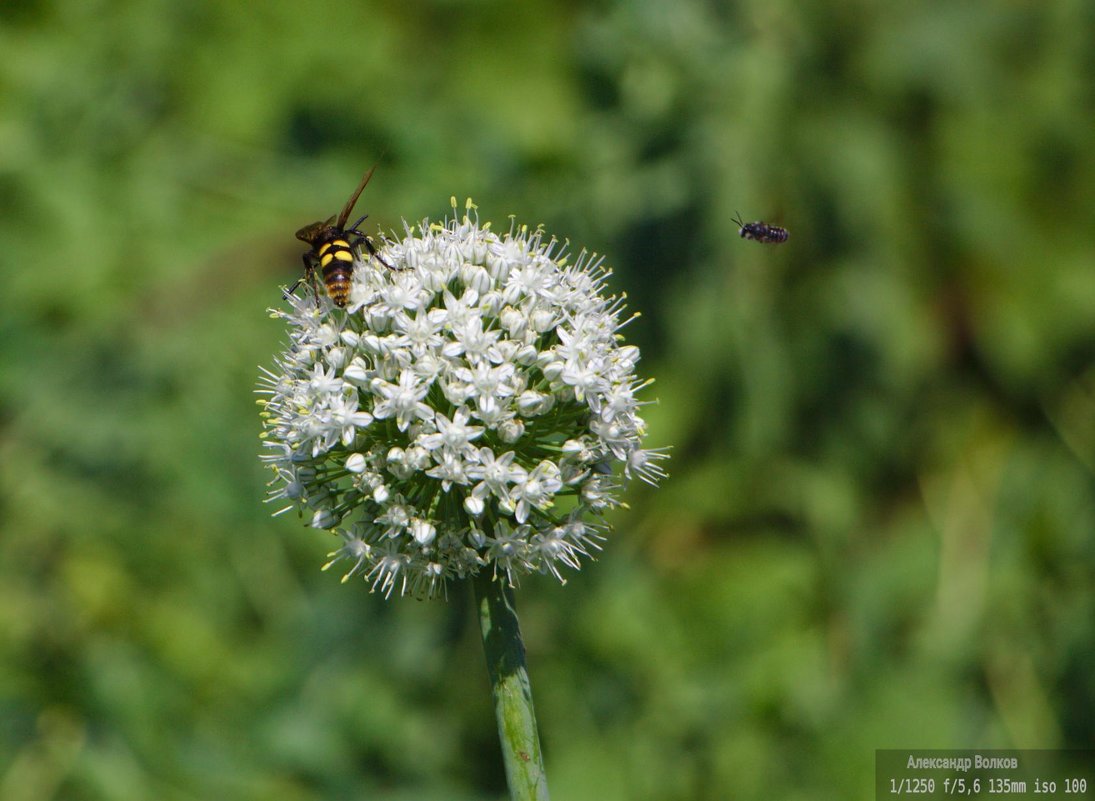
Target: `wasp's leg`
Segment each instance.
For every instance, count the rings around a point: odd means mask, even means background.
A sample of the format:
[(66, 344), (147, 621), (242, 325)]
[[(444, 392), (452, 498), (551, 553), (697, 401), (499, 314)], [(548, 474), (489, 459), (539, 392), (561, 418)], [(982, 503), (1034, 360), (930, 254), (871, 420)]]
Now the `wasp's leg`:
[(305, 266), (305, 276), (309, 281), (311, 285), (316, 303), (318, 304), (321, 296), (319, 287), (316, 276), (318, 271), (318, 262), (310, 253), (306, 253), (303, 258)]
[(379, 253), (369, 237), (363, 233), (355, 229), (346, 229), (357, 236), (353, 244), (360, 246), (363, 245), (369, 253), (371, 257), (376, 259), (388, 269), (395, 270), (396, 268), (385, 260)]
[(305, 252), (302, 257), (304, 269), (304, 274), (284, 293), (283, 298), (288, 299), (289, 295), (295, 294), (300, 285), (308, 280), (314, 295), (318, 302), (319, 294), (319, 288), (316, 279), (316, 265), (314, 259), (309, 258), (310, 254)]

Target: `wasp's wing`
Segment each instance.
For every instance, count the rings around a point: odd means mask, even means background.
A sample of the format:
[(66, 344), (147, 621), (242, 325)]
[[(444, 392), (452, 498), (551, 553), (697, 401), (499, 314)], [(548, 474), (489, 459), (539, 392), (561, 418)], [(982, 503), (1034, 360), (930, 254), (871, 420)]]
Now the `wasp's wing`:
[(343, 229), (360, 195), (369, 181), (377, 166), (375, 163), (372, 168), (364, 175), (362, 180), (353, 194), (349, 199), (337, 219), (336, 226), (339, 230)]

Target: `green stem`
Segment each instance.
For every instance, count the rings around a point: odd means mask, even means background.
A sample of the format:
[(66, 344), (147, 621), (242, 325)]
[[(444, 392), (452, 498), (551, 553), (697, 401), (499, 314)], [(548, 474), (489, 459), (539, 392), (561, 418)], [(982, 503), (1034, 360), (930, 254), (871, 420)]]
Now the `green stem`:
[(525, 658), (524, 648), (515, 609), (513, 590), (504, 579), (494, 579), (489, 570), (481, 570), (474, 578), (475, 593), (508, 786), (512, 801), (548, 801), (548, 793)]

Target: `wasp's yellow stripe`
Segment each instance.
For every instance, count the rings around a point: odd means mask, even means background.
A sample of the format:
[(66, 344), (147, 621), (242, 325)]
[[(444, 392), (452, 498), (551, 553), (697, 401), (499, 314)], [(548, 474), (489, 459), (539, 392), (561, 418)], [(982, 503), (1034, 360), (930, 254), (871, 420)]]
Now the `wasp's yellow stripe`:
[(353, 261), (353, 256), (351, 252), (347, 250), (339, 250), (334, 253), (334, 258), (342, 261), (351, 262)]
[(326, 255), (322, 255), (320, 262), (321, 267), (325, 267), (335, 258), (335, 254), (329, 253), (324, 254)]
[(332, 247), (333, 242), (328, 242), (321, 246), (318, 251), (317, 255), (322, 256)]

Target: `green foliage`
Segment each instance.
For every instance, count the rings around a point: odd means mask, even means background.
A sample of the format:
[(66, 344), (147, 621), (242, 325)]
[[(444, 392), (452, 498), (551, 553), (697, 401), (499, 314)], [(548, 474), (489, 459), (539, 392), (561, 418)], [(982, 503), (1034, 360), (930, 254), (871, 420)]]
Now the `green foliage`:
[[(0, 23), (0, 798), (139, 799), (500, 798), (505, 792), (483, 660), (467, 588), (445, 603), (383, 602), (316, 569), (335, 544), (264, 507), (253, 382), (283, 334), (263, 312), (301, 269), (297, 227), (338, 209), (366, 167), (381, 163), (360, 205), (383, 230), (446, 212), (450, 195), (472, 196), (498, 228), (511, 213), (605, 253), (640, 320), (631, 327), (661, 403), (647, 407), (653, 445), (673, 444), (672, 477), (659, 491), (637, 489), (602, 557), (563, 588), (530, 580), (517, 592), (550, 783), (559, 799), (871, 798), (876, 747), (1085, 747), (1095, 741), (1095, 155), (1092, 150), (1095, 6), (1075, 0), (1023, 4), (703, 2), (312, 4), (80, 3), (5, 3)], [(789, 227), (790, 243), (768, 248), (737, 238), (736, 212)]]

